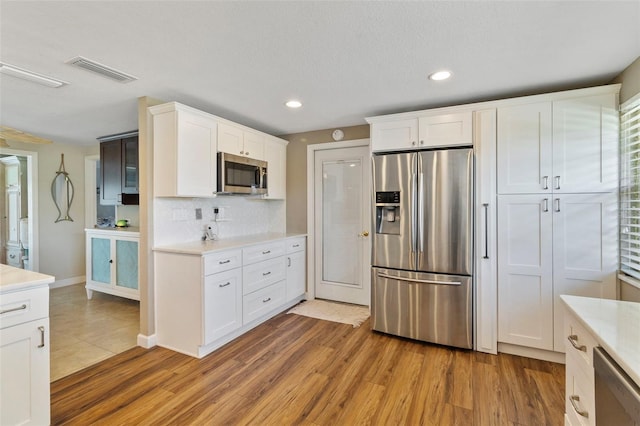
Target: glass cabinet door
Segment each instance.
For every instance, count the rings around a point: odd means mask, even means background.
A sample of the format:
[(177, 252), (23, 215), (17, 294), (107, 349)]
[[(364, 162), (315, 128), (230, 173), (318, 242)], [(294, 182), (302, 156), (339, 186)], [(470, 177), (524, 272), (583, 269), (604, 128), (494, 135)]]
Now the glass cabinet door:
[(111, 284), (111, 266), (112, 262), (111, 257), (111, 240), (108, 238), (103, 238), (91, 237), (91, 279), (94, 281), (107, 284)]
[(134, 289), (138, 289), (138, 243), (134, 241), (122, 240), (115, 240), (116, 256), (116, 286)]

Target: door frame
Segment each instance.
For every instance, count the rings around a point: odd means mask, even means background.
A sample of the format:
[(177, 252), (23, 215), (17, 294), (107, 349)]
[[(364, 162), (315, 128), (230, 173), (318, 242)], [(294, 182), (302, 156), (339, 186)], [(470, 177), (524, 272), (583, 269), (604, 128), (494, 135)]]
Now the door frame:
[(39, 260), (40, 256), (39, 249), (39, 234), (38, 203), (38, 152), (32, 151), (19, 150), (10, 148), (1, 148), (0, 153), (2, 154), (26, 157), (27, 163), (28, 183), (27, 181), (28, 207), (29, 211), (28, 220), (29, 226), (31, 230), (31, 234), (29, 238), (29, 252), (30, 270), (39, 272)]
[[(367, 146), (370, 150), (370, 138), (354, 140), (313, 144), (307, 146), (307, 299), (311, 300), (315, 299), (315, 224), (316, 217), (315, 200), (315, 155), (317, 151), (359, 147)], [(371, 238), (367, 238), (367, 247), (369, 254), (371, 250)], [(370, 181), (368, 191), (371, 192)]]

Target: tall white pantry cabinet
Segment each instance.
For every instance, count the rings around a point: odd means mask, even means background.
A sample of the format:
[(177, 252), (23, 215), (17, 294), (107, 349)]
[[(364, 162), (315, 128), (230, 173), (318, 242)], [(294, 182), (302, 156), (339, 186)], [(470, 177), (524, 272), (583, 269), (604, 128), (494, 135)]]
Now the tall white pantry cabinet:
[(509, 352), (521, 347), (564, 353), (563, 309), (559, 298), (561, 294), (606, 298), (616, 298), (617, 242), (618, 127), (618, 86), (607, 86), (608, 90), (602, 88), (568, 92), (566, 98), (556, 96), (550, 100), (538, 95), (533, 102), (521, 97), (523, 102), (497, 107), (497, 248), (498, 286), (498, 338), (500, 349)]

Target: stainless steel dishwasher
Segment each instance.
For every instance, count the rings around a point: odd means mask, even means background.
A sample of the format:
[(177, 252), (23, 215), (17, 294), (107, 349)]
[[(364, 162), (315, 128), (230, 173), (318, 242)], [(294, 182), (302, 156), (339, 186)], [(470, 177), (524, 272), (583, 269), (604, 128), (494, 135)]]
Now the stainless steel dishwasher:
[(640, 388), (601, 347), (596, 347), (593, 352), (595, 377), (595, 384), (596, 424), (603, 426), (613, 425), (618, 426), (640, 426)]

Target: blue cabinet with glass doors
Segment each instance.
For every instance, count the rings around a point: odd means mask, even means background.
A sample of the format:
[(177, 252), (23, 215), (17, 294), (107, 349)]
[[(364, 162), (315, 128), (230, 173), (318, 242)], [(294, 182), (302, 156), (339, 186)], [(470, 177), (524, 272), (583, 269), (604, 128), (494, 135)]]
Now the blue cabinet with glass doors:
[(139, 246), (139, 233), (134, 230), (86, 229), (86, 285), (87, 297), (91, 299), (95, 290), (101, 292), (131, 299), (139, 300), (139, 290), (138, 286), (139, 278), (138, 262)]

